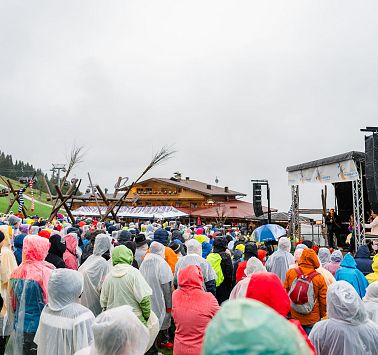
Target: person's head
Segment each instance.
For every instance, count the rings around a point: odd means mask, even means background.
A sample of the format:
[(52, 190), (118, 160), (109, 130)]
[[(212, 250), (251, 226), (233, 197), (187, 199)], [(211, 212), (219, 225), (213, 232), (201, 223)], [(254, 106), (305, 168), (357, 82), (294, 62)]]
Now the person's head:
[(320, 264), (318, 256), (317, 256), (315, 251), (311, 249), (305, 249), (302, 254), (299, 260), (299, 266), (303, 265), (306, 266), (310, 266), (316, 269), (320, 267)]
[(120, 264), (124, 264), (131, 265), (134, 257), (132, 251), (124, 245), (120, 245), (120, 246), (115, 247), (112, 252), (112, 260), (113, 266)]
[(216, 253), (225, 252), (227, 248), (228, 242), (226, 238), (222, 237), (217, 237), (214, 239), (213, 246), (213, 252)]
[(124, 242), (129, 241), (131, 241), (133, 239), (133, 235), (127, 230), (123, 230), (119, 232), (117, 240), (118, 240), (118, 243), (124, 245)]
[(94, 243), (93, 254), (93, 255), (100, 256), (104, 255), (106, 253), (110, 251), (111, 245), (110, 238), (105, 234), (101, 233), (97, 235), (96, 235)]
[(289, 238), (285, 237), (281, 237), (278, 242), (278, 250), (283, 251), (290, 252), (291, 248), (291, 242)]
[(187, 253), (190, 254), (195, 254), (201, 256), (202, 256), (202, 246), (198, 241), (194, 239), (189, 239), (185, 244), (187, 248)]
[(43, 261), (46, 257), (48, 253), (50, 246), (49, 240), (45, 238), (39, 236), (29, 235), (24, 239), (23, 246), (23, 261)]
[(323, 247), (321, 248), (320, 248), (318, 252), (318, 256), (320, 260), (321, 265), (323, 266), (330, 261), (331, 255), (330, 250), (327, 248)]
[(296, 264), (298, 264), (303, 252), (306, 249), (298, 248), (297, 248), (294, 253), (294, 259)]
[(49, 253), (54, 254), (62, 258), (64, 253), (66, 250), (66, 243), (64, 238), (62, 238), (59, 234), (55, 234), (51, 236), (49, 240), (50, 244)]
[(310, 240), (305, 240), (301, 243), (303, 244), (309, 248), (311, 249), (313, 246), (313, 242)]
[(61, 268), (53, 270), (48, 283), (48, 305), (51, 310), (55, 311), (59, 311), (63, 309), (74, 302), (78, 302), (80, 296), (83, 290), (83, 277), (81, 273), (77, 271), (68, 269)]
[(258, 355), (266, 354), (305, 355), (312, 353), (298, 330), (283, 317), (267, 306), (260, 302), (249, 299), (240, 298), (236, 300), (229, 300), (222, 304), (222, 307), (209, 324), (205, 336), (203, 348), (203, 355), (209, 355), (230, 354), (247, 355), (251, 354)]
[(165, 257), (165, 249), (164, 245), (158, 242), (152, 242), (150, 246), (150, 253), (153, 254), (158, 255), (163, 258)]
[(179, 271), (178, 276), (178, 284), (181, 289), (203, 289), (204, 278), (200, 267), (196, 265), (189, 265)]
[(19, 230), (22, 234), (26, 234), (26, 235), (30, 234), (31, 226), (31, 224), (21, 224), (19, 228)]
[(288, 295), (286, 291), (283, 287), (281, 281), (277, 275), (273, 273), (269, 272), (257, 272), (252, 275), (249, 282), (247, 291), (245, 296), (248, 298), (254, 299), (261, 302), (275, 310), (278, 313), (285, 317), (287, 316), (289, 312), (291, 307), (291, 303)]
[(0, 250), (3, 245), (8, 246), (10, 245), (11, 232), (12, 233), (11, 229), (12, 228), (7, 225), (0, 225)]
[(78, 246), (78, 238), (76, 234), (77, 233), (71, 233), (64, 236), (64, 240), (66, 241), (67, 250), (71, 252), (69, 253), (76, 254), (76, 249)]
[(252, 258), (248, 259), (244, 272), (246, 276), (249, 276), (255, 273), (260, 272), (266, 272), (266, 268), (265, 267), (259, 259), (255, 257), (250, 257)]
[(363, 301), (367, 302), (371, 302), (378, 303), (378, 281), (373, 281), (375, 282), (370, 283), (366, 290), (366, 294), (364, 298), (363, 297)]
[(253, 257), (257, 258), (258, 256), (258, 251), (257, 247), (255, 243), (248, 243), (245, 245), (244, 256), (245, 260), (247, 260)]
[(169, 234), (167, 230), (160, 228), (154, 232), (154, 241), (163, 244), (164, 246), (168, 245), (169, 239)]
[(337, 251), (334, 251), (331, 255), (330, 259), (332, 263), (341, 263), (342, 259), (343, 261), (343, 256), (341, 251), (339, 250), (335, 250)]
[(355, 325), (364, 323), (367, 319), (367, 313), (364, 305), (361, 299), (352, 285), (345, 281), (337, 281), (329, 286), (327, 293), (327, 310), (328, 318), (337, 320)]
[(332, 207), (329, 211), (330, 216), (333, 216), (335, 213), (335, 211)]
[(146, 327), (141, 322), (135, 314), (130, 306), (120, 306), (106, 311), (97, 316), (93, 325), (94, 342), (92, 345), (93, 353), (100, 355), (142, 355), (148, 350), (147, 348), (149, 341), (149, 333)]
[(169, 244), (169, 248), (170, 248), (176, 253), (174, 254), (179, 254), (181, 251), (181, 244), (175, 241), (174, 241)]

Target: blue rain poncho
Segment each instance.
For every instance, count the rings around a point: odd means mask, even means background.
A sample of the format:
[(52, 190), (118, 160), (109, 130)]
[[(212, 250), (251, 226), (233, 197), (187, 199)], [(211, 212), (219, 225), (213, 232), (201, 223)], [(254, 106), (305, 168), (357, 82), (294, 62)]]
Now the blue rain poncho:
[(353, 257), (348, 253), (344, 258), (340, 265), (341, 266), (337, 271), (335, 275), (336, 281), (343, 280), (349, 282), (355, 289), (361, 298), (365, 296), (367, 285), (368, 287), (368, 282), (365, 276), (357, 269), (357, 265)]
[(338, 281), (329, 287), (327, 294), (327, 309), (328, 319), (320, 322), (316, 323), (310, 334), (310, 339), (316, 350), (318, 355), (340, 354), (347, 355), (372, 355), (377, 354), (376, 340), (378, 339), (378, 325), (369, 320), (365, 306), (355, 289), (347, 281)]

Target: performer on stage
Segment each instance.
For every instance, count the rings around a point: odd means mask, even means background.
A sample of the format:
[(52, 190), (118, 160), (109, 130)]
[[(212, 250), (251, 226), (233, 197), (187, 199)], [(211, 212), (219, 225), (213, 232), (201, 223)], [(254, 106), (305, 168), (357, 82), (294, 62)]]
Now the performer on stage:
[(335, 234), (337, 241), (337, 245), (338, 247), (342, 247), (343, 242), (342, 242), (340, 234), (341, 225), (340, 224), (338, 215), (336, 214), (334, 209), (332, 208), (331, 208), (325, 219), (325, 222), (327, 226), (328, 242), (329, 247), (334, 248), (334, 242), (333, 237)]

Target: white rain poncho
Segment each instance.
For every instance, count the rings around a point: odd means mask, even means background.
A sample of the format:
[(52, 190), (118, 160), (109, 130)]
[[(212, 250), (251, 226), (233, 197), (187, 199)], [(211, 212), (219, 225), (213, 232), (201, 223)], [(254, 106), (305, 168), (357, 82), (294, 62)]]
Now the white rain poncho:
[(329, 287), (327, 294), (327, 313), (329, 319), (316, 323), (310, 334), (310, 339), (316, 350), (318, 355), (338, 354), (349, 355), (373, 355), (377, 354), (378, 325), (369, 320), (365, 306), (363, 302), (352, 285), (345, 281), (337, 281)]
[(178, 286), (178, 275), (181, 270), (189, 265), (196, 265), (200, 267), (204, 278), (205, 283), (212, 280), (216, 280), (216, 275), (214, 269), (208, 261), (202, 257), (202, 246), (196, 239), (191, 239), (185, 243), (187, 250), (187, 255), (179, 259), (175, 267), (174, 280), (174, 284)]
[(281, 237), (278, 242), (278, 250), (271, 255), (268, 259), (266, 263), (266, 267), (267, 271), (275, 273), (280, 279), (282, 283), (285, 281), (286, 274), (291, 264), (295, 264), (294, 255), (290, 254), (291, 244), (290, 240), (286, 237)]
[(323, 266), (329, 262), (330, 262), (331, 258), (331, 254), (329, 249), (324, 247), (321, 247), (318, 252), (318, 256), (321, 264)]
[(378, 324), (378, 281), (375, 281), (368, 286), (366, 290), (366, 294), (364, 298), (363, 299), (368, 315), (369, 319), (370, 319), (377, 324)]
[(0, 254), (0, 293), (3, 300), (3, 304), (0, 315), (0, 335), (5, 336), (9, 336), (13, 326), (13, 321), (11, 316), (8, 311), (10, 308), (10, 294), (9, 296), (10, 277), (12, 273), (18, 266), (14, 255), (11, 248), (11, 242), (10, 227), (6, 225), (2, 225), (0, 228), (4, 235), (4, 240), (2, 243)]
[(255, 257), (252, 257), (247, 261), (246, 268), (244, 271), (246, 277), (237, 283), (233, 289), (230, 295), (230, 299), (234, 299), (241, 298), (245, 297), (251, 277), (254, 273), (259, 272), (266, 272), (267, 270), (259, 259)]
[(38, 354), (70, 355), (86, 347), (92, 342), (93, 338), (92, 325), (95, 318), (91, 311), (78, 303), (83, 287), (83, 277), (79, 272), (68, 269), (57, 269), (53, 271), (48, 284), (48, 302), (41, 314), (39, 325), (34, 341), (38, 346)]
[(111, 309), (104, 312), (97, 317), (93, 326), (94, 342), (91, 346), (75, 354), (77, 355), (143, 355), (148, 348), (149, 334), (147, 329), (134, 314), (130, 306), (123, 306)]
[(91, 310), (96, 317), (102, 310), (100, 300), (101, 287), (106, 276), (109, 272), (111, 268), (111, 264), (102, 257), (103, 254), (110, 250), (111, 246), (110, 238), (104, 234), (100, 234), (96, 236), (94, 245), (93, 254), (82, 264), (78, 270), (84, 276), (84, 288), (80, 299), (80, 303)]
[(135, 260), (137, 261), (138, 265), (139, 268), (148, 250), (148, 246), (149, 245), (145, 244), (141, 246), (136, 248), (135, 255)]
[[(146, 255), (140, 267), (140, 272), (152, 290), (151, 303), (152, 301), (152, 309), (158, 318), (160, 327), (161, 329), (166, 316), (166, 308), (171, 308), (172, 288), (171, 284), (173, 277), (170, 267), (164, 259), (164, 253), (165, 247), (161, 244), (157, 242), (152, 242), (150, 248), (150, 253)], [(167, 302), (171, 304), (166, 304), (166, 299), (164, 295), (163, 285), (165, 285), (165, 289), (170, 288), (170, 292), (165, 296), (171, 299)], [(170, 325), (170, 319), (165, 321), (169, 323)]]

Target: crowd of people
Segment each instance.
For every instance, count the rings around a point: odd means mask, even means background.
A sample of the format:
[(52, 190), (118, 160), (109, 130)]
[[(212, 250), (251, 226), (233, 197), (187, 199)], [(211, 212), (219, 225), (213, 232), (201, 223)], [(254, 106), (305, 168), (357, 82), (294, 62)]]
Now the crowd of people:
[(140, 222), (121, 224), (110, 222), (103, 223), (91, 218), (81, 218), (71, 225), (62, 215), (51, 223), (37, 218), (20, 218), (14, 215), (0, 216), (0, 269), (1, 321), (0, 354), (72, 354), (123, 355), (158, 354), (165, 349), (172, 349), (173, 354), (202, 354), (209, 355), (232, 354), (365, 354), (377, 354), (378, 324), (378, 257), (369, 242), (360, 246), (354, 255), (324, 247), (320, 248), (307, 239), (295, 244), (286, 236), (279, 237), (277, 248), (258, 243), (238, 229), (221, 230), (209, 225), (185, 226), (178, 221)]

